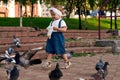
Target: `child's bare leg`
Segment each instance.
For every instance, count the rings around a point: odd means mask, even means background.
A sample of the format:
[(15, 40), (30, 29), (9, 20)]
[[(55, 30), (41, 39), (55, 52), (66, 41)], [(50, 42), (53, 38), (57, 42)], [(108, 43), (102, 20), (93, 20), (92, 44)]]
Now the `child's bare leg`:
[(63, 54), (62, 56), (66, 63), (67, 62), (69, 61), (66, 55), (67, 54)]
[(66, 69), (70, 67), (71, 65), (71, 63), (67, 57), (66, 54), (63, 54), (62, 56), (65, 61), (65, 65), (67, 65), (65, 67)]
[(47, 59), (48, 62), (52, 62), (51, 61), (53, 54), (48, 54)]
[(47, 68), (51, 67), (51, 61), (53, 54), (48, 54), (47, 59), (47, 60), (43, 65), (42, 67)]

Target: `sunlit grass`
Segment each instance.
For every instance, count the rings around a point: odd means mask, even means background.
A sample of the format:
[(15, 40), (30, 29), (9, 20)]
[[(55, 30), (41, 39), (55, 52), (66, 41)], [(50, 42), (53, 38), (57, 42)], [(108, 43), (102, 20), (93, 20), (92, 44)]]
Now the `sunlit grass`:
[[(86, 26), (88, 30), (97, 30), (98, 28), (98, 18), (89, 18), (87, 19), (87, 23), (86, 23), (84, 18), (82, 18), (81, 21), (82, 29), (86, 29)], [(33, 18), (32, 26), (34, 27), (34, 26), (38, 27), (42, 29), (45, 29), (49, 24), (52, 19), (50, 18), (45, 18), (42, 17), (38, 18)], [(0, 27), (9, 26), (7, 27), (11, 26), (9, 27), (13, 26), (17, 27), (16, 26), (18, 27), (20, 25), (19, 21), (20, 23), (20, 19), (18, 18), (0, 18)], [(63, 18), (63, 21), (64, 19), (68, 27), (68, 29), (79, 29), (79, 19), (78, 18), (74, 18), (66, 19), (68, 18)], [(100, 21), (100, 28), (103, 29), (110, 29), (110, 19), (105, 18), (101, 18)], [(30, 27), (31, 26), (30, 19), (30, 18), (23, 18), (23, 26), (26, 27)], [(120, 19), (118, 19), (117, 22), (118, 29), (120, 29)], [(114, 19), (113, 21), (113, 30), (114, 28)]]

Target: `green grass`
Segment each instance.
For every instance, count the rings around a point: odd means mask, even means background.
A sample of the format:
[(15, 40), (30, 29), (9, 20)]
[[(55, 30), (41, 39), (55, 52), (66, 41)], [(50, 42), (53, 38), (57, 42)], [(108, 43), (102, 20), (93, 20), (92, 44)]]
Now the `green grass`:
[(1, 67), (5, 64), (2, 63), (0, 63), (0, 67)]
[(85, 56), (83, 57), (88, 56), (95, 56), (97, 54), (90, 52), (86, 52), (84, 53), (75, 53), (74, 52), (73, 57), (82, 57)]
[[(0, 18), (0, 27), (9, 26), (7, 27), (16, 26), (14, 27), (19, 26), (20, 19), (18, 18)], [(89, 30), (97, 30), (98, 28), (98, 19), (96, 18), (89, 18), (88, 20), (87, 18), (87, 23), (86, 25), (85, 23), (85, 19), (82, 19), (81, 23), (82, 27), (82, 29), (86, 29), (85, 28), (87, 24), (87, 27)], [(33, 18), (33, 26), (36, 26), (42, 28), (40, 29), (45, 29), (49, 24), (52, 19), (50, 18), (45, 18), (39, 17), (41, 18)], [(68, 27), (68, 29), (78, 29), (79, 25), (78, 20), (77, 18), (72, 18), (68, 19), (64, 18), (65, 21)], [(109, 29), (110, 27), (110, 19), (108, 19), (102, 18), (101, 21), (101, 29)], [(30, 18), (23, 18), (23, 26), (26, 27), (30, 27)], [(120, 20), (119, 18), (117, 21), (118, 29), (120, 29), (120, 22), (119, 24)], [(114, 24), (114, 22), (112, 23)], [(114, 25), (112, 26), (114, 27)]]

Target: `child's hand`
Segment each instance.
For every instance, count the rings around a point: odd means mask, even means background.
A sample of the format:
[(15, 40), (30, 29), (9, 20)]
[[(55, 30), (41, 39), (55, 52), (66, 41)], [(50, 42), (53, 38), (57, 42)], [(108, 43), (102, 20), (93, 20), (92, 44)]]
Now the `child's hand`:
[(53, 27), (53, 30), (58, 30), (58, 27)]

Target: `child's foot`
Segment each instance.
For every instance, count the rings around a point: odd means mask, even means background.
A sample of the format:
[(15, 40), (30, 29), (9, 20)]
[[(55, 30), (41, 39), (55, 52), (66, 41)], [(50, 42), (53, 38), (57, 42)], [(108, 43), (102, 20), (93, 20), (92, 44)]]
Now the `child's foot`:
[(51, 62), (47, 62), (43, 64), (42, 67), (45, 68), (50, 68), (51, 66)]
[(65, 63), (65, 69), (69, 68), (71, 66), (71, 62), (69, 61)]

